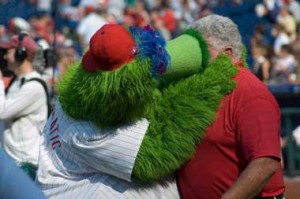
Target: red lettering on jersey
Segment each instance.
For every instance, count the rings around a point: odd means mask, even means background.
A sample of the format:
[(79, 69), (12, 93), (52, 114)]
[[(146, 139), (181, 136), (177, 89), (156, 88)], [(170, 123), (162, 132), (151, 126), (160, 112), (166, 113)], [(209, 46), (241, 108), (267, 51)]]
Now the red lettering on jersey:
[(52, 149), (55, 150), (57, 145), (60, 149), (61, 145), (61, 144), (59, 140), (52, 143)]
[(55, 138), (59, 138), (59, 135), (57, 135), (55, 136), (50, 139), (51, 141), (57, 139)]
[[(52, 132), (53, 129), (56, 125), (57, 121), (57, 117), (55, 117), (54, 121), (53, 118), (51, 122), (50, 131)], [(50, 134), (51, 134), (51, 133), (50, 133)]]
[(58, 126), (54, 129), (51, 129), (50, 127), (50, 135), (54, 133), (54, 132), (58, 132), (59, 126), (57, 125)]
[(59, 129), (59, 125), (57, 121), (58, 119), (56, 115), (55, 116), (55, 112), (53, 112), (52, 115), (51, 120), (52, 118), (50, 128), (50, 140), (53, 151), (54, 150), (58, 147), (60, 148), (61, 147), (61, 143), (60, 143), (58, 131)]

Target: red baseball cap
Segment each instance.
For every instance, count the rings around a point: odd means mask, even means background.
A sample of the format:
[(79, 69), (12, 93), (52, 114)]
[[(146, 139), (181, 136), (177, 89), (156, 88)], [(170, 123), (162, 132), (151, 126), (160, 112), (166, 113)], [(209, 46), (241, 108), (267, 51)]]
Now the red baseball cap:
[(95, 72), (101, 70), (106, 71), (110, 71), (119, 68), (125, 64), (130, 62), (134, 59), (137, 52), (137, 48), (134, 39), (131, 35), (130, 32), (120, 25), (114, 24), (106, 24), (99, 29), (92, 37), (89, 45), (89, 49), (84, 55), (82, 61), (82, 65), (85, 70), (89, 72)]

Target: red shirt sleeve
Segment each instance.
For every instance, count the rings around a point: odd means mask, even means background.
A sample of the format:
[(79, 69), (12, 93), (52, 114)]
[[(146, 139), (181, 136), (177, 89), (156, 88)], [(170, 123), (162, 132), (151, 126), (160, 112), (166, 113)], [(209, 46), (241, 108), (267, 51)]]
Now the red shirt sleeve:
[(272, 96), (265, 95), (261, 96), (257, 96), (251, 100), (247, 100), (247, 103), (243, 105), (243, 106), (238, 113), (237, 120), (237, 139), (243, 154), (246, 160), (249, 161), (261, 157), (271, 157), (280, 160), (280, 110), (275, 102), (271, 97)]

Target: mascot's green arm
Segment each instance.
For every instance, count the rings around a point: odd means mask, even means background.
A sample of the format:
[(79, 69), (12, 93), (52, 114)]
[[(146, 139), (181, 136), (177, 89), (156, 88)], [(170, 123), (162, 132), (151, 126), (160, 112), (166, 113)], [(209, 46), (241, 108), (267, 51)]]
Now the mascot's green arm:
[(192, 157), (196, 147), (203, 136), (206, 129), (215, 119), (217, 110), (223, 97), (232, 91), (235, 87), (235, 83), (232, 79), (236, 74), (238, 70), (231, 62), (227, 56), (221, 55), (215, 61), (211, 63), (203, 73), (194, 75), (186, 79), (175, 84), (170, 85), (162, 91), (158, 103), (148, 111), (148, 117), (150, 124), (139, 151), (133, 170), (132, 178), (141, 182), (149, 182), (161, 179), (167, 176), (183, 165), (186, 161)]

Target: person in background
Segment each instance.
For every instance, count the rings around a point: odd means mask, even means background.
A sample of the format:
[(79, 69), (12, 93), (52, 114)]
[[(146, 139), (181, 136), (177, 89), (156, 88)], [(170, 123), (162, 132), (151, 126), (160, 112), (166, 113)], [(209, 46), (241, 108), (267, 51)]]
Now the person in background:
[(285, 45), (292, 43), (285, 29), (282, 25), (276, 24), (275, 24), (272, 30), (272, 34), (274, 38), (273, 48), (275, 55), (278, 55), (280, 51), (282, 46)]
[(76, 32), (77, 32), (81, 47), (84, 52), (88, 46), (90, 40), (93, 34), (97, 31), (99, 27), (103, 26), (103, 25), (108, 23), (108, 22), (103, 16), (103, 12), (105, 11), (100, 8), (86, 7), (85, 12), (86, 14), (80, 22), (77, 27)]
[(271, 65), (269, 60), (267, 56), (267, 49), (263, 47), (258, 47), (257, 45), (252, 51), (252, 55), (254, 59), (254, 62), (253, 71), (256, 76), (267, 85), (269, 81), (270, 77), (270, 73)]
[(294, 17), (299, 27), (300, 19), (300, 5), (299, 1), (293, 0), (286, 0), (286, 3), (289, 11)]
[(243, 65), (242, 58), (242, 50), (243, 46), (240, 34), (236, 25), (228, 18), (217, 15), (209, 15), (193, 23), (190, 27), (200, 32), (207, 42), (211, 57), (211, 65), (219, 55), (228, 55), (239, 71), (234, 79), (236, 82), (236, 86), (235, 90), (223, 99), (215, 121), (207, 130), (205, 136), (198, 147), (193, 158), (184, 165), (177, 173), (177, 181), (181, 198), (197, 199), (206, 198), (214, 199), (251, 198), (271, 198), (282, 199), (285, 191), (281, 166), (280, 145), (280, 110), (276, 101), (264, 84), (250, 71)]
[(275, 59), (273, 64), (274, 66), (271, 72), (272, 72), (272, 77), (271, 82), (274, 84), (285, 84), (289, 83), (291, 76), (296, 74), (296, 71), (298, 63), (297, 62), (294, 55), (293, 56), (292, 47), (289, 45), (283, 45), (277, 57), (273, 58)]
[(296, 32), (297, 28), (297, 23), (295, 18), (292, 14), (291, 15), (287, 6), (283, 6), (280, 8), (280, 12), (278, 16), (277, 17), (277, 23), (282, 26), (283, 26), (288, 35), (290, 39), (290, 41), (295, 41), (297, 34)]
[(14, 72), (15, 76), (6, 89), (4, 87), (3, 76), (1, 71), (0, 74), (0, 120), (4, 125), (4, 130), (1, 145), (4, 151), (20, 166), (34, 178), (35, 171), (37, 166), (39, 153), (39, 147), (42, 130), (46, 122), (48, 109), (47, 104), (47, 95), (44, 86), (37, 80), (31, 82), (32, 78), (41, 79), (40, 74), (32, 67), (32, 62), (37, 50), (37, 46), (33, 39), (26, 33), (20, 33), (14, 36), (8, 41), (4, 42), (0, 42), (0, 48), (7, 49), (4, 59), (6, 60), (8, 69)]

